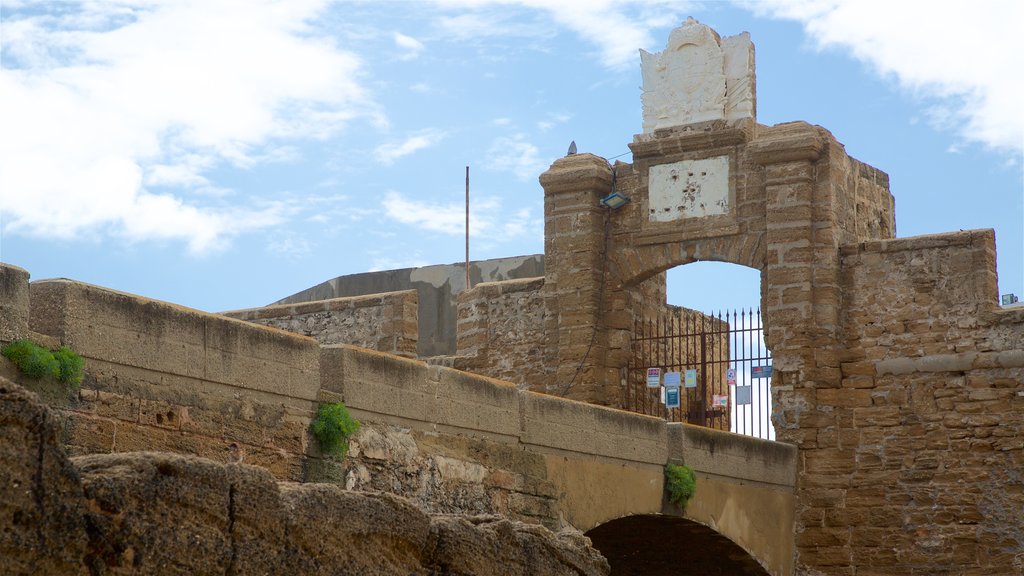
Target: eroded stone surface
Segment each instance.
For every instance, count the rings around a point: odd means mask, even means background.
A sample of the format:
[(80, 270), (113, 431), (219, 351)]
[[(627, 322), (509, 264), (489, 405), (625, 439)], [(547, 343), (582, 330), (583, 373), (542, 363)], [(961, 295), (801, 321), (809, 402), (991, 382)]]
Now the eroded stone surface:
[(649, 220), (653, 222), (665, 222), (690, 218), (696, 218), (730, 213), (731, 209), (729, 182), (729, 156), (718, 156), (704, 159), (688, 160), (651, 166), (649, 182)]
[(554, 533), (542, 527), (503, 519), (429, 515), (406, 499), (391, 494), (350, 492), (334, 485), (279, 483), (266, 469), (240, 464), (221, 464), (200, 458), (164, 453), (101, 454), (68, 459), (59, 442), (59, 425), (33, 394), (0, 377), (0, 481), (6, 492), (0, 502), (0, 548), (4, 573), (13, 576), (35, 574), (317, 574), (346, 575), (441, 574), (452, 575), (493, 574), (607, 575), (608, 564), (579, 532)]
[(689, 18), (683, 25), (671, 32), (665, 51), (652, 54), (641, 49), (643, 123), (644, 133), (680, 125), (719, 120), (735, 121), (755, 117), (756, 106), (753, 45), (747, 33), (722, 39), (709, 27)]

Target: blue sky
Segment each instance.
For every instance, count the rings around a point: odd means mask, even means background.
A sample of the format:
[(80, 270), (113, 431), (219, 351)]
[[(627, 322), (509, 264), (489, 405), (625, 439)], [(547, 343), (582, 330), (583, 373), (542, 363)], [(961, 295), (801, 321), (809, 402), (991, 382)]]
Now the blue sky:
[[(0, 260), (26, 268), (34, 278), (66, 277), (211, 311), (263, 305), (337, 275), (463, 260), (464, 166), (471, 165), (474, 260), (543, 252), (542, 191), (536, 179), (575, 139), (581, 151), (629, 161), (627, 145), (641, 129), (639, 49), (661, 51), (671, 30), (691, 15), (726, 36), (749, 31), (756, 46), (758, 121), (767, 124), (802, 119), (829, 129), (852, 155), (890, 173), (899, 237), (976, 228), (996, 228), (1001, 293), (1024, 295), (1024, 112), (1024, 52), (1016, 43), (1024, 13), (1021, 2), (644, 2), (504, 0), (413, 2), (213, 2), (201, 0), (170, 2), (2, 2), (2, 64), (0, 87)], [(757, 273), (708, 264), (679, 268), (670, 273), (670, 300), (704, 310), (757, 303)]]

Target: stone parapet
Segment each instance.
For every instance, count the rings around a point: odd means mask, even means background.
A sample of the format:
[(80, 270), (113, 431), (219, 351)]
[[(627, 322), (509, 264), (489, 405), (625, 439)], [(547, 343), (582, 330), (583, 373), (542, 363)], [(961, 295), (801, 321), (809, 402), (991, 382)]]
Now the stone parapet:
[(319, 381), (319, 349), (315, 340), (276, 329), (263, 327), (177, 305), (68, 280), (43, 280), (31, 284), (32, 329), (55, 337), (88, 360), (100, 361), (108, 365), (152, 371), (157, 379), (159, 374), (305, 400), (315, 400)]
[(557, 368), (547, 355), (547, 335), (545, 331), (545, 322), (549, 313), (543, 293), (544, 277), (527, 279), (482, 283), (458, 295), (458, 358), (452, 361), (451, 366), (513, 383), (520, 387), (545, 392)]
[(386, 293), (271, 306), (223, 312), (224, 316), (266, 326), (270, 326), (311, 337), (326, 345), (344, 343), (410, 357), (416, 356), (418, 336), (418, 294), (415, 289)]
[(29, 299), (29, 273), (25, 270), (16, 266), (0, 263), (0, 342), (9, 342), (27, 336), (29, 329), (29, 318), (30, 314)]

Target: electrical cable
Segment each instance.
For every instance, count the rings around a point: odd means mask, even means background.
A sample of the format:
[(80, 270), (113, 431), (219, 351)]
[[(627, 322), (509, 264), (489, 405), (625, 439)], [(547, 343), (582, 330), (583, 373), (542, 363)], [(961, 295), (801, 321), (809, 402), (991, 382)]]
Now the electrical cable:
[[(607, 274), (608, 247), (610, 232), (610, 220), (611, 208), (605, 205), (603, 244), (602, 250), (601, 273), (600, 277), (601, 281), (597, 302), (597, 317), (593, 325), (591, 337), (588, 347), (567, 387), (560, 392), (560, 395), (565, 395), (572, 389), (595, 343), (598, 326), (601, 322), (603, 315), (603, 306), (605, 287), (607, 283), (606, 272)], [(612, 167), (612, 192), (616, 192), (616, 170)]]

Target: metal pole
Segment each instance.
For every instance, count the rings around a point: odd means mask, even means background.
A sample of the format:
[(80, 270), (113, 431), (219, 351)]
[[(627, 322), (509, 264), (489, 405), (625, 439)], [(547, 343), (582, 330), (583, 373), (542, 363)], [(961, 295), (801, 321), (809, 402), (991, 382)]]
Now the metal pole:
[(467, 164), (466, 168), (465, 187), (465, 231), (466, 235), (465, 242), (465, 285), (467, 290), (471, 288), (470, 271), (470, 256), (469, 237), (470, 233), (469, 224), (469, 176), (470, 168)]

